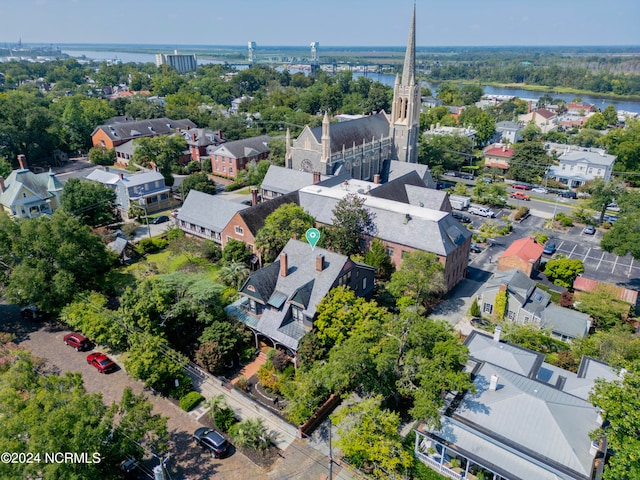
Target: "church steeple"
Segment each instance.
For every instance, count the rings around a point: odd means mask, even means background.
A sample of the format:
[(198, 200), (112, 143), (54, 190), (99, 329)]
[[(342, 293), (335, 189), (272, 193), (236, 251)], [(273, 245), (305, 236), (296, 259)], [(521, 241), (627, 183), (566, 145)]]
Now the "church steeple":
[(416, 7), (414, 2), (413, 14), (407, 43), (407, 47), (405, 55), (401, 84), (406, 86), (411, 85), (415, 82), (415, 19)]

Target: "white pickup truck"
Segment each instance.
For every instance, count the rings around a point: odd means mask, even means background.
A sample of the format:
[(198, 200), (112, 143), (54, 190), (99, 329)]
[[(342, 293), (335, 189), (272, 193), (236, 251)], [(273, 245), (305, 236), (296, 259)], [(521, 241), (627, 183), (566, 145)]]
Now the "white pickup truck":
[(477, 207), (473, 206), (468, 209), (469, 213), (481, 216), (491, 218), (493, 218), (497, 215), (491, 209), (484, 207)]

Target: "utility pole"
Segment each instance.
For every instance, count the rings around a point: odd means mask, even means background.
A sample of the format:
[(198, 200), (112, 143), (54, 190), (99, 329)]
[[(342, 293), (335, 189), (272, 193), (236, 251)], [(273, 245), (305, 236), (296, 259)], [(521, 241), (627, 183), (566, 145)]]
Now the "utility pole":
[(139, 205), (143, 207), (144, 208), (146, 223), (148, 231), (148, 235), (151, 240), (151, 236), (150, 227), (149, 223), (147, 210), (146, 205), (146, 199), (142, 197), (138, 200)]
[(329, 452), (330, 456), (329, 471), (329, 480), (333, 480), (333, 466), (332, 445), (332, 422), (330, 417), (328, 417), (329, 423)]

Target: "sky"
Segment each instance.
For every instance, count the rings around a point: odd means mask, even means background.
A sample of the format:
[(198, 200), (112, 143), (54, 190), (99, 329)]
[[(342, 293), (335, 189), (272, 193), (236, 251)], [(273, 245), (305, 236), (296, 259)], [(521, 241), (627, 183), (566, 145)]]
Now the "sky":
[[(253, 40), (259, 46), (305, 46), (314, 41), (326, 46), (405, 46), (414, 1), (408, 0), (160, 0), (0, 0), (0, 44), (17, 42), (50, 44), (117, 43), (179, 45), (244, 45)], [(416, 0), (416, 46), (473, 46), (640, 45), (640, 0), (462, 0), (452, 1)]]

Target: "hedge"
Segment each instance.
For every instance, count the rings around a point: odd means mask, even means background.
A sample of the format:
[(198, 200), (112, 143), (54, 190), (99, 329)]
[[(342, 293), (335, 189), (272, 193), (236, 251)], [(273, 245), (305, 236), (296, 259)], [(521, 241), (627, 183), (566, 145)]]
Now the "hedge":
[(180, 406), (183, 410), (188, 412), (191, 410), (204, 400), (204, 397), (200, 393), (195, 391), (192, 391), (182, 397), (179, 402)]

